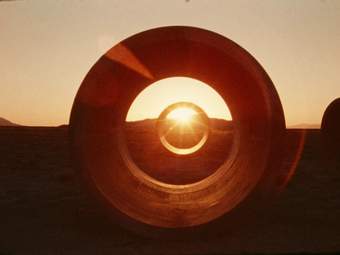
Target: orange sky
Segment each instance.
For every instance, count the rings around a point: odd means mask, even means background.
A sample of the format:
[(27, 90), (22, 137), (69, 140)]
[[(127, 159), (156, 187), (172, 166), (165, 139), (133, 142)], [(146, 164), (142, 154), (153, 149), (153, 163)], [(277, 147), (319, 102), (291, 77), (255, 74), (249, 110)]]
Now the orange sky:
[(185, 25), (200, 27), (217, 32), (233, 40), (249, 51), (261, 64), (271, 77), (278, 91), (284, 108), (287, 124), (292, 125), (300, 123), (319, 123), (325, 108), (334, 99), (340, 96), (340, 78), (339, 74), (340, 60), (340, 1), (318, 0), (282, 1), (260, 0), (256, 1), (192, 0), (153, 1), (149, 0), (134, 1), (106, 0), (96, 1), (88, 0), (76, 1), (62, 0), (56, 1), (37, 0), (33, 1), (0, 1), (0, 116), (20, 124), (31, 125), (59, 125), (67, 122), (75, 94), (82, 80), (94, 62), (112, 46), (127, 37), (141, 31), (160, 26)]

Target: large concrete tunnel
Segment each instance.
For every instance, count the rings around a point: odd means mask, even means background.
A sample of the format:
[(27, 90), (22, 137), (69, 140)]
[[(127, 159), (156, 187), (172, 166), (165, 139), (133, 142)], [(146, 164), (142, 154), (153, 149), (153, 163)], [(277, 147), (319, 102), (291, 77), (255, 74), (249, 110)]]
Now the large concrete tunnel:
[[(275, 197), (281, 187), (278, 181), (287, 171), (282, 164), (284, 156), (281, 149), (285, 146), (285, 120), (280, 100), (273, 83), (261, 65), (244, 49), (229, 39), (210, 31), (193, 27), (174, 26), (158, 28), (142, 32), (128, 38), (113, 47), (97, 61), (86, 76), (80, 87), (73, 105), (70, 122), (73, 154), (77, 168), (90, 189), (106, 207), (114, 221), (135, 231), (146, 233), (163, 233), (171, 235), (217, 228), (221, 220), (230, 225), (235, 224), (235, 219), (245, 211), (261, 206), (260, 200), (267, 201), (269, 197)], [(217, 91), (229, 106), (234, 122), (234, 141), (229, 157), (214, 173), (200, 181), (184, 185), (175, 185), (159, 181), (146, 174), (132, 159), (127, 148), (123, 127), (127, 113), (132, 102), (143, 89), (158, 80), (174, 76), (190, 77), (204, 82)]]

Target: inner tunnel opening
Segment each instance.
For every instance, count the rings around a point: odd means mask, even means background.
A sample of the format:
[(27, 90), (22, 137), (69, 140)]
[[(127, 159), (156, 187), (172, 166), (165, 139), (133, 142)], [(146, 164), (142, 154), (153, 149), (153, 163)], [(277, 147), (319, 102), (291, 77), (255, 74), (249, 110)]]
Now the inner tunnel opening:
[(139, 169), (149, 176), (163, 183), (179, 185), (195, 183), (204, 179), (211, 175), (223, 164), (227, 161), (233, 145), (234, 133), (234, 125), (230, 111), (224, 99), (210, 86), (198, 80), (185, 77), (172, 77), (157, 81), (146, 88), (137, 96), (131, 105), (127, 114), (124, 129), (127, 147), (131, 159)]

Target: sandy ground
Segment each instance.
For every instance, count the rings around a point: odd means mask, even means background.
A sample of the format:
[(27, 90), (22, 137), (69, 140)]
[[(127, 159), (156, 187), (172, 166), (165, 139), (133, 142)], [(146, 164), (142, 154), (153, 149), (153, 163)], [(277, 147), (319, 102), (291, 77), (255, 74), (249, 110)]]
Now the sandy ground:
[(217, 254), (246, 253), (293, 253), (340, 252), (340, 160), (330, 161), (324, 155), (319, 131), (315, 130), (307, 133), (305, 148), (294, 177), (280, 198), (254, 224), (242, 226), (236, 231), (231, 232), (226, 229), (224, 236), (196, 241), (184, 242), (149, 240), (132, 234), (109, 222), (100, 209), (88, 198), (86, 193), (79, 185), (72, 169), (68, 149), (67, 130), (62, 128), (0, 128), (0, 255), (21, 254)]

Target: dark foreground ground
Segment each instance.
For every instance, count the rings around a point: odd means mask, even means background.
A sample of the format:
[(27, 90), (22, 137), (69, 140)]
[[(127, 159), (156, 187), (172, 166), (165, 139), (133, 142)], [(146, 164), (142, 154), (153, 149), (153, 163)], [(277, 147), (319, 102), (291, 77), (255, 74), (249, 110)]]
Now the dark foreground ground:
[(340, 162), (329, 160), (323, 150), (319, 130), (307, 131), (305, 148), (294, 177), (278, 201), (252, 225), (244, 225), (232, 233), (227, 230), (225, 236), (208, 240), (177, 242), (144, 239), (127, 232), (116, 226), (109, 223), (100, 210), (87, 196), (78, 183), (72, 169), (68, 151), (67, 130), (63, 128), (0, 128), (0, 255), (9, 254), (186, 254), (285, 253), (317, 253), (340, 252)]

